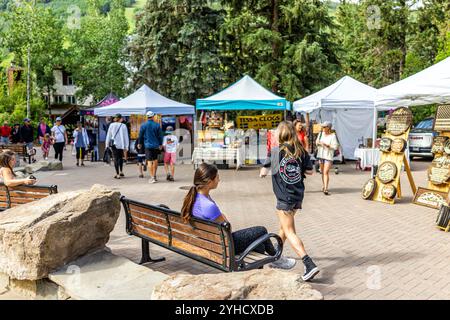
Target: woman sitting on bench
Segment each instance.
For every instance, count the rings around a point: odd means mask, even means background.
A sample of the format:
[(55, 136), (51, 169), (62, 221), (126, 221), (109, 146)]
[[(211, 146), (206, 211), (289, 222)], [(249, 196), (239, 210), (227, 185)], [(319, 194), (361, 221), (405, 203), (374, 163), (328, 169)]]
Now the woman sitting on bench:
[(36, 179), (27, 178), (23, 179), (17, 179), (13, 169), (15, 167), (16, 161), (15, 153), (9, 150), (6, 150), (0, 154), (0, 180), (8, 187), (13, 187), (23, 185), (33, 185), (36, 183)]
[[(228, 222), (226, 216), (222, 213), (217, 205), (212, 199), (209, 194), (211, 190), (216, 189), (220, 181), (217, 167), (213, 165), (203, 163), (195, 170), (194, 180), (194, 184), (185, 198), (181, 212), (184, 222), (188, 223), (191, 217), (218, 222)], [(262, 236), (268, 234), (267, 228), (261, 226), (256, 226), (237, 231), (232, 233), (235, 253), (237, 255), (242, 254), (249, 245)], [(255, 249), (255, 251), (262, 254), (266, 253), (272, 256), (277, 253), (271, 241), (268, 240)], [(277, 261), (274, 262), (270, 265), (275, 268), (290, 269), (295, 266), (287, 259), (282, 257)]]

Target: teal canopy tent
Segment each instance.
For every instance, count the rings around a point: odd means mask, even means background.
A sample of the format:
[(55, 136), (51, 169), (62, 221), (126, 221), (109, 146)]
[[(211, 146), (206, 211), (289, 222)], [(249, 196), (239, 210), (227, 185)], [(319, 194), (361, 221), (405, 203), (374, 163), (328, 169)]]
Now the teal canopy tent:
[(261, 110), (290, 110), (290, 102), (285, 99), (274, 94), (262, 86), (249, 76), (245, 75), (242, 79), (216, 94), (204, 99), (197, 99), (196, 104), (196, 109), (199, 110)]

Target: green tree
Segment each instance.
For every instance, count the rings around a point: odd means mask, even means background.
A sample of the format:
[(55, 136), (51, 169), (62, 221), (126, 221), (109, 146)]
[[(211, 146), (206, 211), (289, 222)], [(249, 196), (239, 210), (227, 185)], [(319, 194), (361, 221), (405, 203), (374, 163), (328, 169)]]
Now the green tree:
[(54, 68), (62, 63), (63, 47), (62, 22), (55, 17), (51, 9), (33, 5), (31, 1), (20, 1), (15, 5), (10, 5), (8, 10), (2, 14), (3, 20), (7, 22), (1, 30), (0, 39), (0, 45), (14, 54), (14, 62), (22, 67), (27, 68), (28, 54), (28, 49), (30, 52), (30, 58), (31, 71), (34, 75), (35, 90), (40, 94), (51, 91), (55, 82), (53, 72)]
[(91, 95), (94, 97), (94, 100), (99, 100), (109, 93), (114, 92), (121, 96), (127, 94), (126, 87), (127, 74), (126, 63), (126, 51), (128, 24), (124, 12), (123, 2), (120, 0), (113, 0), (111, 3), (111, 10), (106, 16), (101, 14), (100, 9), (100, 5), (98, 1), (91, 1), (89, 9), (86, 15), (81, 18), (79, 29), (66, 27), (68, 42), (67, 48), (68, 58), (65, 65), (73, 74), (76, 84), (79, 89), (76, 96), (80, 99), (84, 99)]
[(174, 99), (194, 104), (196, 98), (203, 97), (222, 87), (223, 77), (222, 65), (219, 48), (219, 29), (223, 20), (224, 12), (219, 9), (213, 9), (209, 4), (199, 0), (150, 0), (138, 18), (135, 35), (129, 47), (131, 65), (135, 69), (134, 80), (135, 86), (145, 83), (155, 90)]

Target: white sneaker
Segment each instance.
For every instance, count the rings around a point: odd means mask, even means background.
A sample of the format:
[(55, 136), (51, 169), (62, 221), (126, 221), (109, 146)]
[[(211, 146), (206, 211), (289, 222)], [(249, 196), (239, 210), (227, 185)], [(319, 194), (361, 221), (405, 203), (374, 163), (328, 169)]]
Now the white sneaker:
[(154, 177), (153, 177), (149, 179), (149, 183), (152, 184), (153, 184), (157, 182)]
[(270, 266), (271, 268), (288, 270), (293, 268), (296, 265), (297, 261), (296, 260), (292, 258), (289, 258), (282, 256), (281, 255), (280, 259), (270, 264)]

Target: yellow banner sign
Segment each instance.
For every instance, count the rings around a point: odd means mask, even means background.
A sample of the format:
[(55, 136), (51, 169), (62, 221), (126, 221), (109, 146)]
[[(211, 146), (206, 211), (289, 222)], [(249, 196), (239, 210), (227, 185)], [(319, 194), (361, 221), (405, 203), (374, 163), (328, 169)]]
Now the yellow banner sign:
[(237, 127), (241, 129), (271, 129), (277, 127), (279, 123), (283, 120), (283, 114), (268, 114), (270, 115), (247, 116), (240, 116), (236, 118)]

